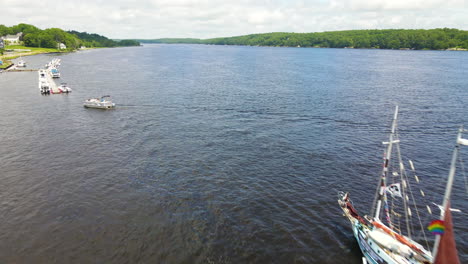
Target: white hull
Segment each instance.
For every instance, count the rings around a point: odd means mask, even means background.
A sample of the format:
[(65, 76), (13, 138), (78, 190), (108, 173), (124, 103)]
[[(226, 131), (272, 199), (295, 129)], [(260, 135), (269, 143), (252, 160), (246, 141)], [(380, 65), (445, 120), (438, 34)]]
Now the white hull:
[(16, 67), (26, 67), (26, 62), (20, 58), (20, 59), (17, 64)]
[(362, 228), (362, 230), (359, 229), (359, 225), (353, 227), (353, 232), (356, 239), (360, 248), (368, 263), (374, 264), (389, 263), (402, 263), (409, 264), (424, 263), (416, 260), (410, 260), (402, 256), (395, 254), (391, 253), (387, 248), (380, 246), (378, 242), (372, 239), (369, 234), (371, 231), (366, 227)]
[(345, 215), (350, 222), (354, 237), (355, 237), (362, 252), (368, 263), (375, 264), (381, 264), (385, 263), (392, 264), (417, 264), (432, 263), (432, 258), (429, 252), (425, 250), (422, 246), (406, 237), (403, 238), (409, 241), (408, 242), (412, 244), (414, 248), (419, 248), (420, 254), (406, 245), (401, 243), (395, 238), (386, 233), (381, 229), (374, 226), (366, 220), (357, 216), (356, 212), (353, 212), (354, 208), (352, 208), (348, 205), (349, 201), (347, 198), (341, 198), (338, 201)]
[(57, 88), (63, 93), (67, 93), (72, 92), (72, 89), (71, 88), (67, 86), (62, 84), (63, 85), (61, 85)]
[(44, 70), (40, 70), (38, 71), (39, 77), (39, 82), (38, 86), (41, 94), (50, 94), (50, 85), (48, 81), (47, 82), (46, 73)]
[(60, 72), (57, 70), (59, 69), (53, 68), (50, 70), (50, 74), (52, 78), (60, 78)]
[[(412, 216), (409, 203), (413, 203), (416, 208), (416, 203), (410, 188), (409, 178), (405, 170), (400, 152), (398, 135), (396, 131), (398, 112), (398, 105), (395, 110), (389, 141), (383, 143), (386, 147), (385, 157), (381, 176), (374, 200), (375, 212), (371, 212), (371, 217), (367, 216), (361, 217), (354, 207), (347, 193), (340, 192), (338, 202), (346, 217), (350, 221), (353, 233), (365, 258), (365, 262), (376, 264), (390, 263), (415, 264), (445, 263), (456, 264), (460, 263), (456, 246), (450, 207), (450, 199), (456, 168), (459, 146), (464, 145), (468, 146), (468, 139), (462, 138), (462, 133), (468, 131), (460, 128), (453, 153), (443, 203), (439, 220), (431, 222), (428, 229), (437, 235), (434, 244), (432, 253), (410, 237), (412, 232), (411, 226)], [(398, 165), (394, 167), (391, 162), (392, 148), (395, 145)], [(429, 247), (422, 222), (418, 212), (417, 214), (420, 226), (427, 247)], [(416, 183), (419, 183), (419, 179), (416, 175), (413, 163), (409, 162)], [(406, 223), (406, 236), (402, 233), (401, 222)], [(398, 213), (393, 209), (401, 206), (404, 212)], [(384, 216), (388, 225), (383, 224)], [(430, 209), (427, 205), (428, 212), (432, 214)], [(408, 198), (410, 193), (412, 201)], [(422, 189), (420, 194), (424, 196)], [(399, 220), (404, 218), (403, 222)], [(383, 216), (380, 217), (381, 211)]]
[(92, 104), (86, 104), (85, 102), (84, 107), (88, 108), (105, 109), (111, 109), (115, 107), (115, 104), (109, 105)]
[(40, 89), (41, 94), (50, 94), (50, 88), (47, 86), (39, 86), (39, 91)]
[(111, 109), (115, 107), (115, 104), (108, 100), (104, 100), (96, 98), (92, 98), (85, 101), (83, 106), (87, 108), (106, 109)]

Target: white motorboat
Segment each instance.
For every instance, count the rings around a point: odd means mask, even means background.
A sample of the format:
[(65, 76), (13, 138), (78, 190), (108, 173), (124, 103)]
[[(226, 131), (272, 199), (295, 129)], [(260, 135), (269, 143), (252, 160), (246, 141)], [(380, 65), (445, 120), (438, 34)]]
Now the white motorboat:
[(26, 62), (24, 60), (20, 59), (17, 64), (16, 66), (19, 67), (26, 67)]
[(54, 78), (60, 78), (60, 73), (57, 68), (51, 68), (50, 72), (53, 79)]
[(66, 83), (61, 83), (61, 85), (57, 88), (63, 93), (68, 93), (72, 91), (73, 90), (69, 87), (68, 87)]
[[(374, 201), (374, 205), (370, 215), (361, 216), (355, 208), (348, 193), (340, 192), (338, 202), (344, 214), (350, 222), (353, 233), (364, 256), (363, 263), (386, 263), (429, 264), (460, 263), (457, 252), (451, 215), (450, 198), (456, 167), (456, 162), (462, 158), (458, 155), (460, 146), (464, 145), (468, 146), (468, 139), (462, 138), (462, 133), (468, 131), (461, 128), (458, 134), (454, 151), (442, 206), (437, 205), (441, 211), (439, 219), (432, 221), (428, 228), (430, 232), (436, 235), (432, 251), (430, 253), (424, 227), (420, 217), (421, 208), (427, 208), (428, 213), (432, 215), (432, 211), (428, 205), (419, 207), (418, 208), (412, 187), (417, 186), (421, 180), (415, 173), (413, 162), (409, 161), (411, 173), (406, 171), (400, 152), (400, 142), (397, 131), (397, 124), (398, 108), (396, 106), (389, 140), (383, 143), (386, 147), (383, 169), (379, 181)], [(391, 159), (392, 153), (396, 148), (397, 159)], [(420, 189), (421, 195), (420, 199), (424, 200), (424, 192)], [(424, 239), (426, 247), (417, 242)], [(419, 223), (420, 234), (415, 227), (416, 223)]]
[(46, 64), (45, 63), (45, 68), (47, 69), (52, 68), (56, 68), (61, 65), (60, 62), (61, 60), (56, 58), (54, 59)]
[(42, 95), (46, 94), (50, 94), (50, 85), (46, 79), (44, 78), (45, 79), (40, 79), (39, 82), (39, 89)]
[(110, 100), (110, 96), (109, 95), (105, 95), (100, 98), (93, 98), (87, 99), (84, 103), (84, 107), (90, 108), (105, 109), (111, 109), (115, 107), (115, 104)]
[(46, 77), (46, 71), (42, 69), (38, 71), (39, 77), (39, 79), (45, 79)]

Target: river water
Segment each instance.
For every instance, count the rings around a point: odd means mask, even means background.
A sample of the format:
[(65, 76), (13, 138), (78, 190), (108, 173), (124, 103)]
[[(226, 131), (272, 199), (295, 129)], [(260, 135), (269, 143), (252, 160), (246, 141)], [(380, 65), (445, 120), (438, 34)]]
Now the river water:
[[(468, 126), (468, 52), (281, 48), (195, 45), (146, 45), (142, 47), (88, 50), (64, 55), (52, 54), (25, 57), (29, 68), (38, 68), (55, 57), (62, 59), (60, 82), (66, 82), (73, 90), (72, 94), (42, 96), (37, 89), (37, 72), (0, 73), (0, 263), (361, 263), (361, 253), (337, 202), (337, 191), (349, 191), (356, 207), (363, 214), (369, 213), (381, 166), (383, 148), (381, 144), (387, 137), (394, 105), (400, 105), (400, 128), (402, 155), (413, 160), (427, 196), (427, 203), (441, 201), (457, 128), (461, 125)], [(463, 175), (457, 174), (452, 207), (462, 209), (462, 213), (453, 213), (461, 262), (468, 262), (468, 205)], [(108, 111), (82, 108), (84, 99), (110, 94), (118, 108)], [(461, 157), (468, 158), (466, 149)]]

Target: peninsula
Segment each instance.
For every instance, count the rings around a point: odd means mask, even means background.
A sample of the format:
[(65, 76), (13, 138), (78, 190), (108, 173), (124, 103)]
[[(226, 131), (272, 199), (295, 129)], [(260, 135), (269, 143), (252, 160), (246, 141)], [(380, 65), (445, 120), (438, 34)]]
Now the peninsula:
[(89, 48), (114, 47), (125, 46), (140, 46), (139, 42), (132, 40), (124, 40), (116, 41), (100, 35), (85, 32), (67, 31), (57, 28), (51, 28), (43, 30), (28, 24), (19, 24), (14, 26), (8, 27), (4, 25), (0, 25), (0, 69), (5, 68), (12, 64), (9, 60), (20, 56), (33, 55), (42, 53), (59, 52), (68, 52), (80, 49)]

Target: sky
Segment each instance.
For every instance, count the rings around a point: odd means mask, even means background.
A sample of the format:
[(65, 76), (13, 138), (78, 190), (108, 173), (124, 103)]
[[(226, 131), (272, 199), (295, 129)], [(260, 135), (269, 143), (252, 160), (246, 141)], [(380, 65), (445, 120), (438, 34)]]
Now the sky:
[(468, 30), (468, 0), (288, 0), (260, 0), (256, 1), (244, 0), (225, 1), (221, 0), (63, 0), (0, 0), (0, 24), (11, 26), (21, 23), (31, 24), (42, 29), (56, 27), (66, 30), (74, 30), (100, 34), (113, 39), (128, 39), (137, 38), (141, 39), (170, 38), (208, 38), (236, 36), (257, 33), (280, 32), (316, 32), (357, 29), (378, 29), (401, 28), (408, 29), (453, 28)]

